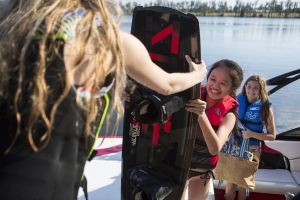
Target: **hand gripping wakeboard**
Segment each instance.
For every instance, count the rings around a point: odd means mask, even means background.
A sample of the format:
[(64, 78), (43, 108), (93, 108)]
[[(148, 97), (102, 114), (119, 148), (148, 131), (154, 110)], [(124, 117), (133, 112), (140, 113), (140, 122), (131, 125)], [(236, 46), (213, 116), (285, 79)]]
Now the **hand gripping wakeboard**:
[[(123, 132), (122, 168), (121, 189), (121, 200), (180, 200), (184, 188), (188, 173), (195, 136), (195, 131), (197, 124), (197, 120), (196, 116), (185, 111), (184, 107), (187, 100), (198, 98), (200, 93), (200, 84), (183, 92), (168, 96), (161, 95), (133, 81), (136, 85), (136, 89), (130, 94), (129, 98), (125, 103), (125, 108)], [(185, 14), (170, 8), (162, 7), (136, 7), (133, 13), (131, 33), (137, 37), (146, 47), (152, 60), (164, 70), (170, 73), (177, 72), (190, 72), (189, 66), (185, 59), (185, 55), (189, 55), (195, 63), (200, 63), (201, 58), (200, 51), (200, 41), (199, 24), (197, 18), (190, 14)]]

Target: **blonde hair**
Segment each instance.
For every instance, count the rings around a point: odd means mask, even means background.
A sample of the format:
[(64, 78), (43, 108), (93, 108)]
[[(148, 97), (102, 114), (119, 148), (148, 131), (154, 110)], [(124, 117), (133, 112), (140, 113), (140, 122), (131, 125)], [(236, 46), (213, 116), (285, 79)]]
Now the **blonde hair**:
[[(120, 19), (121, 13), (118, 5), (104, 0), (12, 0), (10, 9), (5, 16), (0, 17), (0, 36), (1, 40), (0, 53), (0, 71), (1, 75), (0, 84), (0, 98), (10, 101), (11, 109), (14, 113), (17, 125), (15, 136), (7, 152), (12, 148), (20, 134), (25, 130), (29, 142), (33, 150), (37, 151), (47, 145), (51, 137), (51, 131), (55, 115), (57, 108), (69, 92), (72, 86), (71, 78), (77, 66), (83, 59), (88, 41), (92, 40), (97, 46), (91, 59), (97, 66), (94, 70), (94, 78), (89, 80), (87, 84), (98, 90), (103, 86), (105, 79), (109, 74), (114, 73), (115, 85), (113, 92), (113, 103), (112, 109), (118, 113), (114, 131), (117, 131), (118, 123), (123, 111), (120, 95), (124, 85), (125, 73), (124, 64), (120, 44), (120, 38), (118, 32), (118, 24)], [(70, 65), (66, 67), (62, 85), (63, 88), (59, 96), (51, 106), (49, 110), (46, 111), (49, 101), (49, 90), (45, 76), (50, 55), (54, 53), (59, 57), (59, 44), (52, 42), (49, 47), (49, 40), (52, 36), (54, 27), (60, 24), (65, 12), (69, 10), (75, 10), (79, 8), (85, 8), (86, 14), (79, 23), (79, 27), (86, 27), (85, 31), (78, 34), (72, 42), (75, 42), (79, 50), (74, 56)], [(91, 98), (84, 103), (87, 113), (85, 129), (86, 137), (92, 134), (91, 126), (97, 114), (98, 108), (97, 103), (95, 98)], [(42, 37), (38, 42), (38, 51), (37, 60), (28, 67), (28, 53), (31, 49), (32, 39), (36, 34), (41, 26), (44, 26)], [(40, 141), (44, 145), (38, 146), (33, 138), (34, 132), (34, 125), (41, 119), (46, 128), (45, 133), (40, 136)], [(23, 119), (22, 114), (24, 110), (28, 110), (28, 118)], [(33, 73), (28, 76), (26, 70), (31, 69)], [(11, 91), (10, 85), (16, 85)], [(31, 88), (29, 89), (24, 88), (25, 84)], [(23, 102), (26, 97), (29, 101)], [(101, 25), (97, 25), (100, 21)]]

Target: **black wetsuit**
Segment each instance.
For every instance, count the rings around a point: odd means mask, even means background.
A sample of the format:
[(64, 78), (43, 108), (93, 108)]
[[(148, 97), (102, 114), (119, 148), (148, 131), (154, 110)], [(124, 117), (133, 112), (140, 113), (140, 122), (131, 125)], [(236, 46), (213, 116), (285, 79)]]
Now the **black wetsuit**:
[[(4, 99), (0, 101), (0, 193), (0, 199), (11, 200), (73, 200), (77, 199), (78, 191), (84, 168), (85, 163), (91, 146), (91, 141), (87, 139), (84, 133), (85, 121), (85, 114), (81, 108), (76, 104), (76, 93), (72, 88), (67, 96), (60, 105), (57, 110), (50, 141), (47, 147), (38, 152), (33, 152), (28, 142), (26, 133), (25, 133), (23, 124), (21, 128), (22, 132), (12, 150), (6, 155), (3, 154), (11, 142), (16, 130), (16, 125), (14, 113), (10, 109), (9, 102)], [(50, 108), (52, 104), (62, 90), (62, 83), (64, 71), (64, 63), (60, 56), (57, 56), (48, 63), (47, 74), (46, 78), (50, 91), (48, 106)], [(38, 134), (44, 133), (45, 129), (43, 123), (39, 122), (34, 128), (35, 134), (35, 141), (38, 143), (40, 137)], [(30, 70), (30, 62), (36, 59), (37, 54), (35, 50), (29, 57), (29, 61), (26, 66)], [(26, 118), (27, 112), (25, 107), (22, 111), (22, 116)], [(28, 96), (23, 98), (29, 100)], [(24, 87), (27, 87), (25, 82)]]

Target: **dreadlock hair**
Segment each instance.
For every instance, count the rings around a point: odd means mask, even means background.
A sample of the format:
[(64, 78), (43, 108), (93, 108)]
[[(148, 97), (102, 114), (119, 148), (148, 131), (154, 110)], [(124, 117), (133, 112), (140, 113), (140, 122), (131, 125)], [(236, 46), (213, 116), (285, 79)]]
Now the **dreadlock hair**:
[[(111, 110), (117, 111), (117, 120), (114, 130), (117, 131), (119, 120), (123, 112), (123, 107), (121, 101), (121, 92), (123, 88), (125, 76), (125, 72), (118, 31), (121, 13), (118, 5), (105, 0), (10, 0), (0, 14), (0, 102), (7, 102), (10, 112), (14, 116), (17, 127), (11, 143), (6, 152), (7, 154), (14, 145), (18, 137), (22, 134), (26, 134), (29, 144), (35, 152), (46, 146), (51, 138), (52, 127), (56, 111), (61, 102), (67, 95), (72, 87), (74, 73), (79, 70), (78, 64), (82, 62), (89, 48), (89, 44), (94, 44), (93, 55), (89, 58), (89, 62), (94, 63), (96, 67), (93, 71), (90, 79), (86, 80), (85, 85), (90, 86), (97, 90), (103, 85), (106, 77), (110, 74), (114, 74), (115, 82), (115, 86), (113, 92), (113, 105)], [(50, 98), (52, 94), (46, 78), (47, 72), (51, 58), (55, 55), (60, 58), (64, 63), (64, 58), (59, 54), (61, 45), (50, 39), (55, 38), (55, 30), (60, 30), (62, 27), (62, 20), (67, 10), (74, 12), (81, 8), (85, 9), (86, 14), (76, 23), (75, 36), (72, 40), (72, 44), (77, 47), (72, 53), (70, 62), (65, 63), (65, 71), (62, 75), (62, 81), (59, 83), (62, 88), (54, 101), (49, 106)], [(87, 136), (92, 135), (91, 125), (96, 116), (98, 108), (95, 98), (86, 99), (84, 106), (87, 114), (86, 119), (85, 132)], [(35, 131), (35, 125), (41, 120), (45, 128), (45, 132), (38, 135), (42, 145), (38, 145), (35, 139), (37, 134)], [(29, 55), (32, 50), (32, 44), (35, 37), (37, 37), (37, 32), (39, 40), (35, 40), (37, 51), (34, 61)]]

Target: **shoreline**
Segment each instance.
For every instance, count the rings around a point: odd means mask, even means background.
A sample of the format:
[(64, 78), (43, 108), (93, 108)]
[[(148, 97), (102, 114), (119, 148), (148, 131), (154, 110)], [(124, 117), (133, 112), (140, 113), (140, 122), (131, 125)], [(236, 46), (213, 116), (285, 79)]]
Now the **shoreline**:
[[(253, 16), (254, 15), (249, 15), (239, 16), (234, 13), (224, 13), (226, 14), (213, 13), (207, 14), (205, 15), (193, 12), (185, 11), (179, 11), (185, 13), (190, 13), (196, 16), (197, 17), (225, 17), (242, 18), (259, 18), (276, 19), (300, 19), (300, 16), (288, 16), (290, 17), (281, 16), (275, 15), (277, 16), (268, 16), (268, 14), (259, 15)], [(123, 11), (123, 16), (132, 16), (132, 13), (128, 13)], [(293, 15), (299, 15), (295, 13), (294, 13)]]

